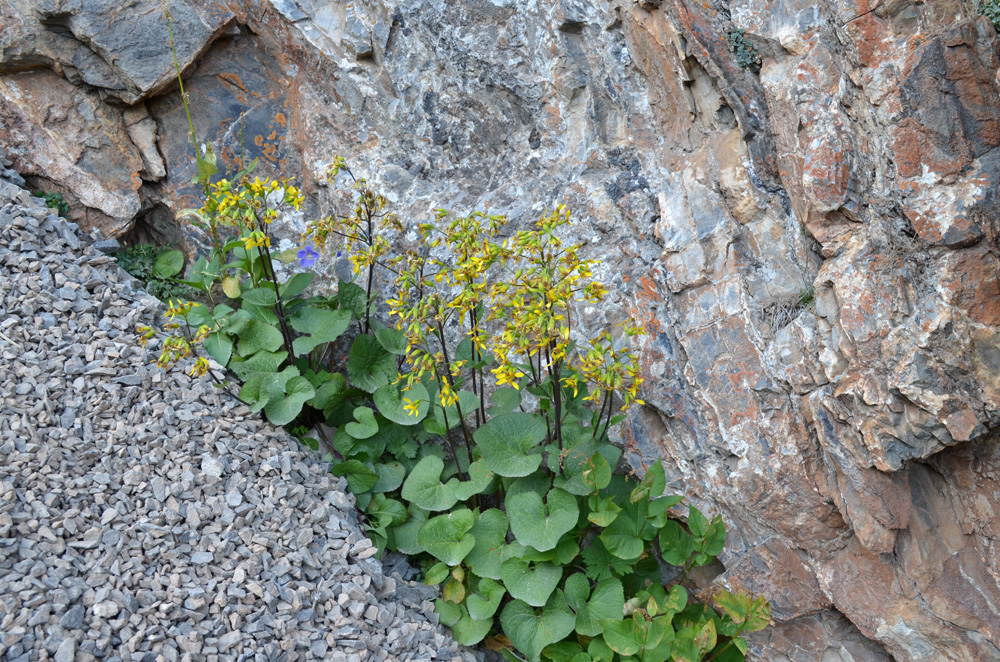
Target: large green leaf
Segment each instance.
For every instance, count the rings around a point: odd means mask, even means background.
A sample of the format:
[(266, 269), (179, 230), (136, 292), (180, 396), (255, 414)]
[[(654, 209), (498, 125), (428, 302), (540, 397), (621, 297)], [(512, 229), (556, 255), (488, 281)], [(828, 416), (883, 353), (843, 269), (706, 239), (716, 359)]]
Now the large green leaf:
[(399, 488), (403, 481), (406, 474), (406, 469), (399, 461), (393, 461), (392, 462), (380, 463), (375, 466), (376, 473), (378, 474), (378, 481), (371, 491), (378, 493), (394, 491)]
[(610, 578), (600, 582), (590, 591), (589, 582), (584, 575), (577, 573), (567, 579), (565, 591), (568, 603), (576, 613), (576, 631), (586, 636), (597, 636), (603, 632), (601, 624), (602, 620), (623, 618), (624, 594), (622, 583), (618, 579)]
[(575, 497), (559, 488), (548, 489), (549, 483), (548, 479), (540, 474), (516, 480), (510, 487), (505, 499), (506, 511), (517, 515), (511, 521), (511, 529), (516, 539), (523, 544), (541, 551), (547, 551), (555, 548), (561, 537), (575, 526), (579, 518), (579, 507)]
[(291, 379), (285, 384), (285, 396), (270, 399), (264, 409), (269, 421), (275, 425), (285, 425), (293, 421), (300, 413), (304, 404), (315, 395), (315, 390), (309, 381), (303, 377), (297, 376)]
[(494, 391), (491, 397), (494, 404), (489, 410), (490, 416), (496, 416), (514, 411), (520, 406), (522, 397), (521, 392), (517, 389), (509, 387), (503, 387)]
[(644, 534), (648, 534), (650, 538), (654, 537), (656, 532), (653, 527), (646, 526), (645, 516), (640, 511), (640, 507), (635, 504), (625, 502), (622, 510), (610, 525), (600, 534), (600, 538), (609, 552), (616, 557), (626, 560), (639, 559), (645, 547)]
[(659, 542), (663, 560), (668, 563), (677, 566), (684, 566), (695, 550), (694, 542), (692, 536), (684, 530), (680, 523), (669, 519), (659, 533)]
[(276, 400), (285, 396), (286, 386), (290, 380), (299, 376), (299, 370), (292, 365), (279, 372), (265, 372), (257, 373), (246, 381), (242, 387), (239, 395), (240, 399), (250, 405), (251, 411), (258, 412), (272, 400)]
[(349, 311), (343, 310), (332, 311), (310, 307), (306, 307), (299, 311), (291, 318), (290, 323), (295, 330), (304, 335), (297, 338), (293, 341), (293, 351), (299, 356), (307, 354), (320, 345), (332, 342), (342, 335), (347, 328), (351, 320), (351, 315)]
[(474, 536), (469, 532), (473, 526), (475, 518), (471, 510), (461, 509), (428, 519), (420, 529), (417, 536), (417, 543), (426, 551), (435, 557), (451, 566), (456, 566), (462, 561), (475, 545)]
[(281, 332), (275, 327), (259, 320), (250, 320), (240, 335), (238, 347), (238, 352), (241, 357), (248, 357), (261, 350), (273, 352), (282, 347), (283, 343)]
[(401, 392), (396, 384), (386, 384), (375, 391), (373, 398), (375, 404), (380, 414), (391, 421), (400, 425), (409, 426), (418, 424), (426, 417), (430, 407), (430, 399), (426, 388), (420, 382), (415, 382), (407, 391)]
[(562, 591), (555, 591), (542, 610), (537, 610), (521, 600), (514, 600), (505, 607), (501, 615), (501, 622), (504, 632), (516, 649), (528, 656), (529, 662), (538, 662), (542, 649), (548, 645), (563, 640), (573, 632), (575, 625), (575, 616), (566, 603)]
[(460, 481), (456, 478), (452, 478), (446, 483), (442, 483), (441, 474), (444, 469), (444, 463), (438, 456), (428, 455), (418, 462), (404, 482), (401, 494), (404, 499), (415, 504), (422, 509), (430, 511), (442, 511), (452, 507), (458, 500), (456, 491)]
[(408, 342), (405, 333), (401, 330), (384, 327), (376, 328), (375, 335), (377, 340), (384, 349), (395, 355), (406, 355)]
[(515, 598), (523, 601), (533, 606), (543, 606), (558, 584), (562, 576), (562, 567), (549, 563), (538, 563), (533, 566), (523, 559), (517, 558), (510, 558), (501, 563), (501, 578), (508, 592)]
[(471, 646), (476, 644), (483, 640), (493, 627), (493, 618), (491, 617), (480, 620), (473, 619), (463, 608), (463, 615), (455, 624), (451, 626), (453, 636), (458, 643), (465, 646)]
[(365, 290), (357, 284), (340, 280), (338, 287), (338, 299), (340, 308), (352, 312), (355, 319), (360, 319), (364, 317), (367, 302), (367, 298)]
[(491, 579), (485, 578), (480, 580), (477, 589), (466, 597), (466, 603), (470, 617), (480, 620), (489, 619), (495, 614), (506, 592), (502, 585)]
[(227, 366), (232, 355), (234, 344), (233, 340), (225, 334), (221, 332), (213, 332), (208, 335), (204, 342), (204, 347), (210, 356), (223, 366)]
[(483, 512), (477, 517), (471, 532), (475, 538), (475, 545), (466, 558), (466, 563), (473, 571), (478, 576), (495, 580), (501, 580), (501, 554), (509, 527), (506, 515), (498, 509), (490, 509)]
[(409, 513), (409, 519), (391, 530), (392, 540), (396, 550), (407, 555), (415, 555), (425, 551), (417, 541), (419, 531), (427, 520), (427, 512), (414, 505), (409, 504), (407, 509)]
[(183, 267), (184, 260), (184, 256), (182, 252), (178, 250), (171, 250), (162, 254), (156, 261), (152, 270), (153, 274), (156, 278), (163, 279), (171, 278), (180, 272)]
[(276, 304), (277, 299), (273, 287), (264, 286), (259, 288), (249, 290), (242, 293), (242, 298), (244, 302), (259, 306), (272, 306)]
[(541, 441), (545, 439), (546, 429), (545, 422), (535, 415), (520, 412), (512, 412), (495, 417), (488, 421), (474, 433), (474, 437), (482, 452), (488, 467), (497, 474), (508, 477), (520, 477), (529, 475), (540, 466), (542, 458), (540, 452), (533, 452)]
[(287, 300), (292, 298), (303, 292), (311, 283), (315, 275), (310, 272), (301, 272), (294, 275), (281, 285), (279, 289), (282, 299)]
[(609, 619), (601, 622), (604, 639), (613, 650), (623, 656), (633, 655), (643, 648), (644, 635), (640, 631), (637, 623), (631, 618), (622, 620), (618, 619)]
[(359, 335), (355, 339), (350, 352), (348, 362), (348, 376), (352, 385), (369, 393), (373, 393), (381, 387), (394, 381), (397, 375), (396, 362), (395, 357), (384, 349), (373, 336), (365, 335)]
[(287, 356), (287, 352), (283, 351), (279, 352), (259, 351), (248, 359), (238, 361), (234, 358), (230, 367), (237, 375), (242, 380), (246, 381), (255, 375), (271, 373), (275, 372)]

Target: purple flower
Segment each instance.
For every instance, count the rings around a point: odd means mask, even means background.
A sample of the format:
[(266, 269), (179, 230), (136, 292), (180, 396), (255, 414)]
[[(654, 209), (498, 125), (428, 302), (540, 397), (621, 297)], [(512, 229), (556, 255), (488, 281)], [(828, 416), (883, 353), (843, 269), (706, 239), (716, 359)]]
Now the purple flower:
[(314, 250), (311, 246), (307, 246), (298, 252), (298, 258), (301, 267), (306, 268), (311, 267), (316, 261), (320, 254)]

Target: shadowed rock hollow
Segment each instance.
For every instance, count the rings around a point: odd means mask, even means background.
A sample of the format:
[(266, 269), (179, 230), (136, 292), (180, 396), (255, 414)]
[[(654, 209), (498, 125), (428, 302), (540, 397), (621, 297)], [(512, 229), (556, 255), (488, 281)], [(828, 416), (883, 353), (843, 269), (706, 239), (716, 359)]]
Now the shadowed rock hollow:
[[(432, 208), (487, 209), (526, 224), (552, 202), (567, 201), (615, 297), (583, 322), (593, 329), (634, 313), (651, 332), (642, 348), (647, 408), (633, 415), (624, 440), (636, 465), (663, 453), (672, 488), (725, 515), (731, 530), (718, 583), (767, 593), (778, 624), (752, 642), (759, 659), (781, 661), (1000, 660), (1000, 455), (994, 435), (1000, 421), (1000, 283), (997, 249), (1000, 124), (999, 46), (993, 26), (961, 1), (771, 0), (606, 2), (509, 0), (169, 2), (198, 133), (214, 142), (231, 168), (244, 155), (303, 182), (315, 210), (326, 210), (336, 197), (317, 181), (336, 153), (379, 182), (404, 217), (423, 219)], [(81, 225), (120, 235), (139, 219), (149, 231), (172, 234), (171, 212), (193, 205), (193, 159), (158, 0), (0, 0), (0, 135), (19, 171), (38, 187), (63, 192)], [(759, 74), (739, 67), (725, 37), (737, 27), (762, 58)], [(284, 230), (291, 248), (305, 219), (288, 218)]]

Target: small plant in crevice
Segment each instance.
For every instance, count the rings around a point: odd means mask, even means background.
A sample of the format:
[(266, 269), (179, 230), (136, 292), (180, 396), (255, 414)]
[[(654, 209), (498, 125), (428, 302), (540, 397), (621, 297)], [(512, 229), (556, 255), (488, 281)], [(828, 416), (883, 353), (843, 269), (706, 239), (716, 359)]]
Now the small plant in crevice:
[[(191, 214), (211, 239), (213, 248), (193, 264), (185, 282), (208, 295), (212, 305), (171, 301), (164, 328), (140, 327), (140, 341), (161, 340), (160, 366), (168, 368), (190, 360), (192, 376), (211, 372), (210, 357), (241, 382), (239, 398), (319, 451), (354, 494), (369, 535), (380, 549), (402, 552), (424, 571), (425, 582), (443, 587), (435, 609), (460, 644), (474, 645), (488, 638), (507, 660), (537, 662), (686, 662), (743, 660), (748, 647), (743, 635), (768, 626), (771, 610), (764, 597), (718, 589), (708, 604), (698, 601), (685, 580), (692, 569), (711, 563), (723, 550), (727, 532), (720, 516), (709, 518), (692, 505), (681, 511), (683, 497), (666, 495), (664, 464), (654, 461), (641, 480), (619, 469), (622, 450), (610, 442), (609, 432), (639, 400), (642, 378), (629, 340), (643, 332), (630, 322), (587, 338), (580, 326), (580, 308), (605, 300), (608, 290), (593, 277), (595, 262), (582, 256), (582, 245), (565, 240), (571, 213), (560, 205), (527, 230), (502, 232), (506, 217), (477, 212), (462, 216), (439, 210), (431, 220), (407, 224), (389, 209), (388, 200), (338, 156), (327, 171), (329, 184), (345, 184), (353, 192), (353, 206), (308, 224), (298, 256), (301, 271), (280, 279), (273, 266), (271, 223), (287, 209), (299, 209), (303, 194), (287, 180), (251, 177), (255, 163), (231, 179), (219, 179), (210, 147), (196, 143), (198, 175), (205, 203)], [(354, 273), (338, 281), (333, 294), (312, 294), (310, 268), (321, 254), (338, 251), (349, 256)], [(393, 256), (390, 235), (413, 232), (418, 248)], [(356, 328), (343, 373), (334, 368), (341, 338)], [(219, 283), (225, 300), (210, 299)], [(386, 294), (377, 289), (384, 280), (392, 283)]]
[(735, 55), (738, 66), (755, 74), (759, 74), (762, 64), (762, 59), (760, 55), (756, 50), (751, 42), (746, 38), (744, 29), (738, 28), (734, 28), (726, 33), (726, 40), (730, 51)]
[(1000, 33), (1000, 0), (977, 0), (977, 11), (989, 19), (998, 33)]
[(69, 205), (64, 199), (61, 193), (55, 192), (47, 192), (40, 190), (32, 192), (32, 196), (44, 199), (48, 207), (57, 210), (60, 217), (67, 217), (69, 213)]
[(815, 287), (811, 285), (802, 290), (799, 294), (798, 301), (800, 307), (805, 308), (811, 308), (815, 303)]

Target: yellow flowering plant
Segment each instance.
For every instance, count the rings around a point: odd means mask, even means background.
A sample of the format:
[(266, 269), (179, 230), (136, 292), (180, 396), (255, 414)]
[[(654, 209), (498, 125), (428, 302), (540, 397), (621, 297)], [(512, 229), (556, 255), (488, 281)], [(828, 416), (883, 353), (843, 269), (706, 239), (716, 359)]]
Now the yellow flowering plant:
[[(253, 165), (231, 179), (214, 179), (215, 170), (198, 164), (206, 202), (194, 214), (212, 238), (213, 250), (196, 261), (186, 282), (201, 289), (213, 305), (170, 300), (163, 328), (140, 327), (139, 343), (160, 342), (158, 364), (166, 370), (187, 361), (192, 377), (213, 373), (212, 360), (241, 383), (239, 398), (271, 421), (298, 430), (314, 429), (319, 439), (307, 440), (348, 483), (377, 547), (410, 554), (423, 569), (427, 584), (444, 584), (435, 609), (460, 643), (473, 646), (489, 637), (508, 660), (578, 662), (742, 660), (748, 646), (741, 635), (767, 626), (770, 606), (758, 596), (720, 591), (713, 598), (718, 610), (696, 601), (686, 573), (721, 554), (727, 533), (720, 517), (709, 519), (693, 506), (678, 511), (682, 497), (667, 495), (663, 463), (652, 462), (641, 481), (619, 466), (623, 451), (610, 442), (609, 428), (622, 419), (613, 412), (642, 404), (640, 365), (628, 342), (642, 331), (633, 323), (587, 337), (577, 309), (606, 300), (609, 291), (595, 277), (597, 262), (584, 257), (582, 245), (565, 240), (571, 213), (561, 204), (526, 230), (508, 233), (506, 217), (477, 212), (462, 216), (438, 210), (431, 220), (412, 225), (417, 245), (393, 257), (393, 243), (406, 241), (403, 223), (368, 179), (356, 176), (338, 156), (327, 171), (328, 184), (346, 183), (353, 205), (308, 224), (299, 253), (299, 271), (281, 278), (272, 257), (272, 224), (304, 203), (303, 193), (289, 181), (253, 175)], [(347, 251), (355, 279), (339, 280), (332, 296), (308, 293), (321, 255)], [(379, 320), (377, 286), (387, 288), (385, 319)], [(681, 568), (677, 579), (663, 583), (665, 565)], [(353, 340), (343, 337), (354, 322), (358, 331)]]

